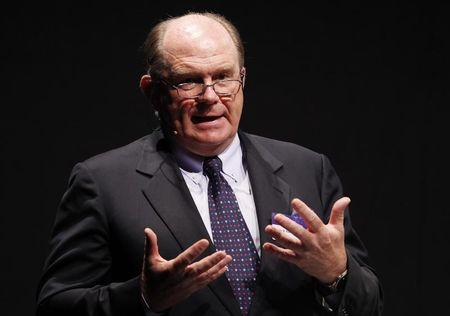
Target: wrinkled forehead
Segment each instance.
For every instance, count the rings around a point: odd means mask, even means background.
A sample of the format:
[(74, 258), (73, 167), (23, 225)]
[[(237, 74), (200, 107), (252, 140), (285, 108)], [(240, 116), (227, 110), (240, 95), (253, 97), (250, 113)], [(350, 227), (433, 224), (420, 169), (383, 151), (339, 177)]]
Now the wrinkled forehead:
[(166, 31), (162, 40), (162, 50), (168, 54), (168, 58), (182, 58), (192, 56), (199, 58), (208, 58), (214, 56), (228, 54), (237, 61), (238, 57), (237, 49), (228, 31), (218, 22), (208, 17), (195, 16), (187, 16), (171, 21), (167, 27)]

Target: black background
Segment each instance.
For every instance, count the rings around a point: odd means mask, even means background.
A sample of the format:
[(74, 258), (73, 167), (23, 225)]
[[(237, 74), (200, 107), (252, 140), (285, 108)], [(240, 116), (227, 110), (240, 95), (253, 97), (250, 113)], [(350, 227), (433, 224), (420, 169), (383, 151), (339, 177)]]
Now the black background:
[(0, 257), (0, 314), (5, 315), (34, 315), (36, 285), (43, 265), (57, 205), (65, 189), (71, 168), (77, 162), (93, 155), (125, 144), (149, 132), (156, 124), (150, 109), (138, 86), (140, 77), (145, 71), (140, 47), (149, 29), (161, 18), (191, 10), (213, 10), (225, 15), (238, 26), (246, 45), (247, 84), (245, 93), (246, 101), (241, 126), (245, 131), (298, 143), (329, 156), (340, 176), (348, 196), (352, 197), (351, 214), (355, 226), (365, 243), (385, 289), (385, 316), (410, 315), (449, 315), (449, 260), (446, 256), (450, 219), (447, 202), (448, 189), (447, 116), (445, 109), (449, 104), (450, 29), (448, 5), (440, 2), (407, 2), (311, 1), (307, 2), (275, 1), (266, 2), (222, 1), (189, 2), (185, 1), (100, 2), (84, 3), (73, 1), (49, 2), (17, 2), (1, 8), (1, 168)]

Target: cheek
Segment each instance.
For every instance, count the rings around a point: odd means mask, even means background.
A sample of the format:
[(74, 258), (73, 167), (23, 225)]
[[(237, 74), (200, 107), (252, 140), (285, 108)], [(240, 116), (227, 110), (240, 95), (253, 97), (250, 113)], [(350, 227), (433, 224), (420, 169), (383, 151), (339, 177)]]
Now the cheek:
[(188, 103), (183, 103), (179, 104), (173, 104), (169, 105), (168, 110), (169, 120), (173, 123), (171, 124), (176, 124), (177, 122), (180, 124), (191, 121), (190, 120), (190, 111), (193, 107), (192, 104)]
[(243, 103), (241, 98), (240, 100), (235, 100), (238, 101), (231, 104), (228, 106), (229, 112), (234, 122), (234, 123), (238, 123), (241, 117), (243, 107)]
[(180, 119), (180, 112), (178, 109), (177, 105), (173, 104), (167, 104), (164, 108), (159, 111), (163, 124), (170, 128), (174, 128), (177, 124), (177, 121), (181, 120)]

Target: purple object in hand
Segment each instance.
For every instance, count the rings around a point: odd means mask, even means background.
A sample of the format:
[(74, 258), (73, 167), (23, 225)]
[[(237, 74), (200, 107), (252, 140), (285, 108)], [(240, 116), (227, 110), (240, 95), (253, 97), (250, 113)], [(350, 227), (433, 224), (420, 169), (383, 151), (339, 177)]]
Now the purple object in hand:
[[(294, 213), (290, 215), (284, 214), (283, 215), (289, 218), (305, 228), (307, 228), (307, 226), (303, 218), (297, 214), (295, 213)], [(271, 218), (272, 225), (279, 225), (279, 223), (274, 218), (277, 213), (273, 211), (272, 216), (272, 220)]]

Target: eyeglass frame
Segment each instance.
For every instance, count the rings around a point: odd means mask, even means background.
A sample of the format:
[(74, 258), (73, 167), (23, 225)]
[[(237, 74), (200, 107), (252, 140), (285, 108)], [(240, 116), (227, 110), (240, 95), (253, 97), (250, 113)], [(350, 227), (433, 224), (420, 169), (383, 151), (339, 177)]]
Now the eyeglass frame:
[[(161, 77), (155, 81), (164, 83), (168, 87), (173, 89), (177, 91), (178, 96), (184, 99), (197, 99), (201, 97), (205, 93), (207, 88), (211, 87), (218, 97), (231, 97), (237, 94), (241, 88), (244, 84), (245, 73), (243, 73), (243, 69), (241, 69), (240, 78), (242, 79), (226, 79), (218, 80), (210, 84), (200, 83), (194, 83), (194, 84), (203, 86), (202, 92), (197, 95), (190, 97), (180, 95), (180, 90), (185, 91), (185, 92), (190, 90), (184, 90), (178, 85), (188, 84), (186, 83), (181, 83), (176, 85)], [(227, 81), (232, 81), (240, 83), (235, 93), (226, 93), (228, 94), (220, 93), (220, 94), (216, 91), (214, 86), (218, 83)]]

